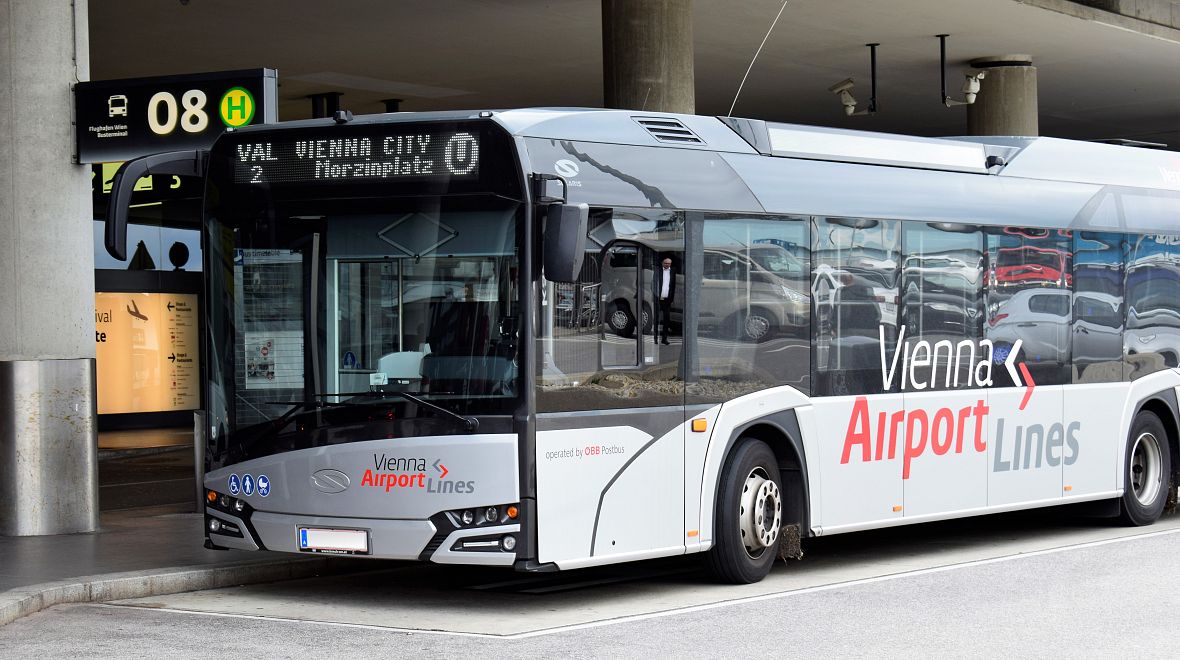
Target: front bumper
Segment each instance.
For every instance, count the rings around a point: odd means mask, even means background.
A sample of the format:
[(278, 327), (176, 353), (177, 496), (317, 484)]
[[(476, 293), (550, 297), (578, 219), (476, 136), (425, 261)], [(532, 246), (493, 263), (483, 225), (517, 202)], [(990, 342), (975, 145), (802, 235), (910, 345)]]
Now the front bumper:
[(205, 533), (209, 544), (216, 548), (247, 550), (265, 550), (303, 554), (316, 554), (299, 547), (299, 529), (310, 528), (365, 530), (368, 534), (368, 553), (348, 556), (387, 559), (430, 561), (436, 563), (493, 566), (511, 566), (517, 561), (517, 554), (503, 546), (503, 538), (511, 536), (518, 540), (521, 526), (517, 521), (487, 521), (482, 519), (472, 526), (464, 526), (454, 514), (441, 513), (428, 520), (391, 520), (291, 515), (250, 510), (236, 511), (212, 505), (205, 509)]

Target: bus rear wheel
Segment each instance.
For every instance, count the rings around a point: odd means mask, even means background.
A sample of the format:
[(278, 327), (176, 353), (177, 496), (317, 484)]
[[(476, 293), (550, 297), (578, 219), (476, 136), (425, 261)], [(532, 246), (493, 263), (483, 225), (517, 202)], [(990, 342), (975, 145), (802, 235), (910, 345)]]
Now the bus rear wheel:
[(1150, 525), (1159, 518), (1166, 504), (1171, 483), (1170, 453), (1167, 432), (1157, 415), (1147, 411), (1141, 411), (1134, 419), (1128, 439), (1124, 473), (1124, 488), (1120, 517), (1123, 523), (1134, 526)]
[(783, 497), (776, 456), (767, 444), (755, 438), (741, 438), (728, 458), (719, 487), (714, 525), (714, 545), (707, 555), (707, 567), (716, 580), (729, 583), (751, 583), (759, 581), (768, 574), (778, 553), (782, 525)]

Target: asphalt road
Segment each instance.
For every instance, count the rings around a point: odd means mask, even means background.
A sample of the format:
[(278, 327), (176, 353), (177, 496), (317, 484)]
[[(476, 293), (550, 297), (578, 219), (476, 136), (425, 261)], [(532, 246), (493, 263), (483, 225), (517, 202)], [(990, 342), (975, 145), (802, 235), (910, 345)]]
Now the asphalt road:
[(1007, 656), (1172, 657), (1180, 633), (1174, 620), (1180, 604), (1175, 585), (1180, 574), (1180, 517), (1169, 517), (1151, 528), (1125, 529), (1105, 522), (1034, 513), (840, 536), (809, 542), (804, 561), (779, 566), (763, 584), (741, 587), (710, 585), (687, 558), (547, 576), (386, 563), (373, 573), (181, 594), (115, 604), (56, 607), (0, 628), (0, 646), (6, 657), (280, 657), (396, 655), (466, 657), (667, 657), (675, 655), (742, 657), (828, 656), (987, 657)]

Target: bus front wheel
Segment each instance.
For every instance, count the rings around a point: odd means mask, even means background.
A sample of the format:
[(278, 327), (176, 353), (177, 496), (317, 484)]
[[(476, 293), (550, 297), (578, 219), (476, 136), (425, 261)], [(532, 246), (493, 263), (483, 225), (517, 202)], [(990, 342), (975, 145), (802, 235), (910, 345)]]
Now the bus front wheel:
[(1134, 419), (1128, 439), (1124, 472), (1124, 492), (1122, 498), (1121, 519), (1125, 524), (1135, 526), (1149, 525), (1157, 520), (1165, 507), (1171, 482), (1170, 453), (1167, 432), (1158, 416), (1151, 412), (1141, 411)]
[(777, 459), (767, 443), (754, 438), (740, 438), (728, 458), (719, 487), (714, 522), (714, 545), (707, 555), (707, 566), (711, 574), (720, 581), (730, 583), (751, 583), (759, 581), (768, 574), (778, 553), (782, 525), (783, 497)]

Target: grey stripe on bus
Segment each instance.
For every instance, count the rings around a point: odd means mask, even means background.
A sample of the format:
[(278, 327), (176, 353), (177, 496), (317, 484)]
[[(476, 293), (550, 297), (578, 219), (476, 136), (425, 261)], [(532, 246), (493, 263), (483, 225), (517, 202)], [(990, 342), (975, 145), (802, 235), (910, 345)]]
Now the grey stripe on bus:
[(605, 486), (601, 492), (596, 512), (592, 533), (590, 553), (591, 557), (595, 556), (596, 540), (602, 506), (607, 492), (613, 484), (630, 465), (651, 446), (663, 436), (658, 436), (649, 441), (642, 447), (629, 459), (625, 462)]

